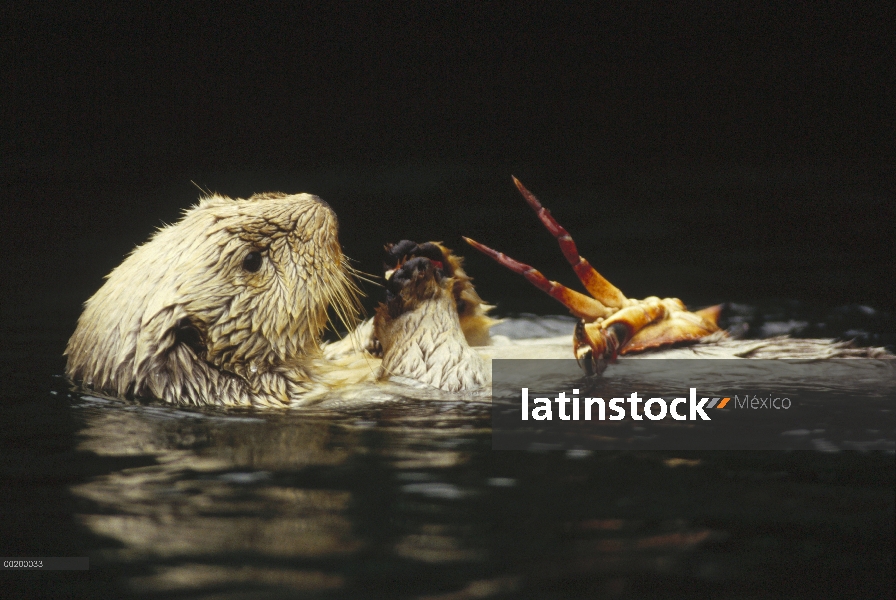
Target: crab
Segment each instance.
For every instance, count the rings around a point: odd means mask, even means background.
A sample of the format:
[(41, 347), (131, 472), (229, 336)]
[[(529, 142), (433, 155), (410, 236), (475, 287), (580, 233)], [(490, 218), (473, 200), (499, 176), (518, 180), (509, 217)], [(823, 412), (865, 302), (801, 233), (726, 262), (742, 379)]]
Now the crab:
[(583, 294), (547, 278), (534, 268), (467, 237), (462, 238), (471, 246), (513, 271), (524, 276), (532, 284), (560, 302), (578, 319), (573, 338), (573, 349), (576, 358), (588, 375), (601, 373), (619, 355), (637, 353), (670, 345), (696, 342), (709, 336), (724, 336), (717, 323), (723, 305), (714, 306), (692, 312), (677, 298), (648, 297), (640, 300), (628, 298), (591, 266), (587, 260), (579, 255), (575, 242), (569, 234), (529, 190), (513, 176), (516, 187), (550, 233), (556, 238), (565, 257), (590, 295)]

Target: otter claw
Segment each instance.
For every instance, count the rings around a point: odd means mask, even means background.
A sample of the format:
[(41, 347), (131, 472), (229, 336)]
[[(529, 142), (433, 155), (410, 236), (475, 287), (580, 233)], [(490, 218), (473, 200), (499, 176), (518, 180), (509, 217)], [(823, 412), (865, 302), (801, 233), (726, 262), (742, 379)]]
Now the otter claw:
[(443, 270), (445, 266), (446, 259), (443, 251), (437, 244), (430, 242), (422, 244), (418, 244), (410, 240), (403, 240), (395, 244), (386, 245), (385, 248), (387, 255), (384, 262), (385, 274), (387, 281), (392, 275), (396, 269), (406, 262), (414, 258), (419, 257), (425, 258), (432, 262), (436, 269)]
[(391, 244), (387, 244), (384, 249), (386, 250), (386, 255), (384, 262), (387, 268), (393, 269), (398, 266), (401, 260), (413, 254), (418, 249), (418, 245), (414, 242), (410, 240), (402, 240), (397, 243)]
[[(400, 267), (392, 271), (392, 277), (388, 278), (388, 282), (386, 288), (387, 294), (390, 293), (396, 294), (403, 287), (422, 274), (428, 273), (433, 263), (429, 258), (423, 257), (415, 257), (402, 263)], [(434, 270), (436, 281), (441, 279), (438, 270)]]

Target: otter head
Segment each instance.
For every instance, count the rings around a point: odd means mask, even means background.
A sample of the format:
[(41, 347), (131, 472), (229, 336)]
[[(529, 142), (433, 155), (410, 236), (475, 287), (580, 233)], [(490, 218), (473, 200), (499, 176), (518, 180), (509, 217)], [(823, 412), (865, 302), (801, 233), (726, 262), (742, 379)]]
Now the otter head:
[(105, 284), (88, 302), (65, 352), (68, 356), (67, 375), (93, 389), (119, 396), (155, 397), (179, 403), (254, 404), (287, 403), (309, 377), (309, 358), (319, 354), (319, 337), (326, 323), (330, 304), (345, 321), (353, 318), (358, 294), (338, 242), (336, 217), (328, 205), (313, 195), (259, 194), (245, 200), (212, 195), (185, 213), (181, 221), (159, 231), (109, 275)]

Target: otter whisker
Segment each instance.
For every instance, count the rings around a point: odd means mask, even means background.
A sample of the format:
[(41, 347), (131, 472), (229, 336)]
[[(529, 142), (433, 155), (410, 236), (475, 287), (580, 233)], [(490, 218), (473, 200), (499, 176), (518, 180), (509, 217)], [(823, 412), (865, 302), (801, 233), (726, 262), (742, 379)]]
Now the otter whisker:
[(382, 279), (382, 277), (378, 275), (369, 273), (356, 268), (350, 264), (355, 260), (348, 257), (344, 257), (342, 268), (354, 278), (383, 288), (383, 284), (376, 280)]
[(192, 180), (190, 180), (190, 184), (191, 182), (198, 190), (204, 194), (204, 197), (209, 197), (213, 195), (213, 193), (207, 188), (203, 189), (202, 187)]
[[(331, 289), (331, 293), (328, 299), (330, 304), (342, 325), (349, 331), (354, 329), (360, 321), (358, 314), (364, 312), (361, 300), (363, 293), (352, 277), (356, 271), (349, 265), (344, 256), (340, 268), (335, 274), (336, 279), (335, 284)], [(328, 322), (331, 328), (338, 333), (337, 327), (328, 313)]]
[(356, 278), (367, 283), (380, 287), (384, 287), (384, 285), (378, 281), (370, 278), (371, 277), (376, 277), (380, 279), (382, 277), (372, 275), (362, 271), (355, 271), (351, 274)]

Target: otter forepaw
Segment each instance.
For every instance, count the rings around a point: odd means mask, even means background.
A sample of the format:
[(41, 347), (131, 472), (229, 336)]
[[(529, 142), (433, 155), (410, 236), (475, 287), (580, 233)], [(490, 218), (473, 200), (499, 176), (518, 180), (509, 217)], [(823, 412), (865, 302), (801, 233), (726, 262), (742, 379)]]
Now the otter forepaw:
[(383, 352), (380, 378), (395, 377), (412, 380), (447, 391), (479, 389), (486, 379), (485, 362), (470, 348), (468, 331), (483, 330), (487, 342), (487, 328), (491, 321), (485, 314), (486, 310), (461, 266), (460, 258), (437, 242), (418, 244), (408, 239), (386, 247), (386, 302), (381, 304), (374, 319), (375, 337), (382, 344)]
[(437, 263), (425, 257), (419, 256), (408, 260), (395, 269), (387, 273), (386, 292), (386, 304), (388, 308), (390, 317), (396, 318), (403, 313), (414, 310), (420, 302), (432, 298), (440, 289), (440, 285), (445, 278), (444, 273), (441, 268), (437, 267)]
[(451, 251), (437, 243), (431, 242), (419, 244), (411, 240), (403, 240), (394, 244), (385, 245), (386, 255), (384, 262), (385, 279), (389, 280), (394, 272), (408, 262), (418, 258), (425, 258), (432, 262), (433, 266), (444, 274), (452, 276), (459, 263), (449, 260)]

